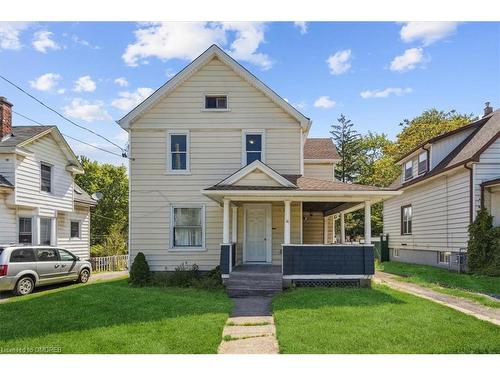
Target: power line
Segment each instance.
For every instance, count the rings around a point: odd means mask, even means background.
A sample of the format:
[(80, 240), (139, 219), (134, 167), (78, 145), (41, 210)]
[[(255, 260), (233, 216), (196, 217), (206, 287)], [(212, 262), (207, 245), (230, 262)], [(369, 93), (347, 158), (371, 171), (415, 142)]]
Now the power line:
[[(62, 133), (60, 133), (64, 136), (81, 143), (99, 150), (116, 156), (121, 158), (124, 156), (119, 154), (99, 147), (86, 142), (78, 139), (69, 135)], [(12, 112), (21, 117), (25, 118), (25, 119), (34, 123), (41, 126), (45, 125), (24, 115), (20, 113), (13, 110), (12, 111)]]
[(56, 110), (52, 108), (31, 94), (26, 91), (22, 88), (5, 77), (0, 74), (0, 78), (25, 94), (49, 110), (56, 114), (60, 117), (72, 124), (97, 136), (101, 138), (120, 149), (125, 156), (126, 150), (117, 144), (113, 142), (107, 138), (90, 129), (78, 124), (65, 116)]

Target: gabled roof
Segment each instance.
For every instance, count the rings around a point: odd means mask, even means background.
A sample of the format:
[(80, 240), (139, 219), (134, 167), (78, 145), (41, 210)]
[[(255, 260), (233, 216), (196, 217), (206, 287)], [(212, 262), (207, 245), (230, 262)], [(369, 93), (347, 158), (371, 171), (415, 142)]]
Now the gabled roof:
[[(294, 188), (297, 186), (276, 171), (259, 160), (256, 160), (251, 163), (241, 168), (231, 175), (218, 183), (214, 186), (235, 186), (232, 184), (235, 184), (246, 176), (257, 170), (262, 172), (277, 183), (277, 187)], [(242, 186), (236, 185), (238, 187)]]
[(87, 192), (74, 182), (74, 201), (77, 202), (86, 204), (94, 206), (97, 205), (98, 202), (91, 197)]
[(0, 187), (7, 188), (14, 188), (14, 187), (4, 176), (0, 175)]
[[(398, 189), (409, 186), (422, 181), (439, 174), (470, 162), (478, 162), (481, 154), (494, 142), (500, 137), (500, 110), (496, 110), (491, 114), (462, 128), (470, 127), (474, 128), (473, 132), (469, 135), (456, 147), (437, 165), (433, 169), (418, 177), (403, 183), (402, 184), (400, 175), (389, 187)], [(456, 130), (445, 134), (451, 135), (456, 133)], [(440, 139), (444, 138), (442, 135)]]
[(335, 146), (330, 138), (309, 138), (305, 140), (304, 151), (304, 159), (340, 160), (340, 157)]
[(46, 135), (51, 134), (60, 146), (62, 151), (67, 158), (70, 165), (75, 167), (83, 173), (83, 169), (77, 157), (56, 126), (12, 126), (12, 134), (8, 137), (0, 141), (0, 152), (13, 152), (16, 150), (22, 150), (24, 146)]
[(214, 44), (205, 51), (171, 79), (158, 89), (121, 119), (116, 122), (124, 129), (128, 129), (131, 123), (161, 99), (168, 95), (188, 79), (196, 72), (209, 62), (215, 57), (232, 69), (237, 74), (243, 79), (260, 91), (281, 108), (300, 123), (301, 127), (307, 130), (311, 126), (311, 121), (261, 81), (225, 52), (221, 48)]

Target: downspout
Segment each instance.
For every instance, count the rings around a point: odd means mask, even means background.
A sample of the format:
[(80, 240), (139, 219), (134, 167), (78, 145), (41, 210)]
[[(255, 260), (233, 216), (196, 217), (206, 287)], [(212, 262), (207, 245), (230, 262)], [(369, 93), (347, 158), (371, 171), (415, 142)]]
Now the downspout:
[(469, 218), (469, 222), (472, 223), (473, 221), (473, 204), (474, 199), (473, 184), (473, 175), (474, 169), (466, 164), (464, 164), (464, 167), (469, 170)]

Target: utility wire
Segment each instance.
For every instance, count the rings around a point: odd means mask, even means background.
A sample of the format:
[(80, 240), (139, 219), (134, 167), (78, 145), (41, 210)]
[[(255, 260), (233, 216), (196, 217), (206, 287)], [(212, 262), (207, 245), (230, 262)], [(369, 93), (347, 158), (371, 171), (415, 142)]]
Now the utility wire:
[(46, 108), (56, 114), (60, 117), (72, 124), (97, 136), (103, 139), (113, 145), (117, 147), (122, 151), (123, 155), (126, 155), (126, 150), (117, 144), (113, 142), (107, 138), (90, 129), (78, 124), (65, 116), (56, 110), (52, 108), (31, 94), (26, 91), (22, 88), (5, 77), (0, 74), (0, 78), (22, 92)]
[[(99, 147), (86, 142), (78, 139), (66, 134), (62, 133), (60, 133), (64, 136), (81, 143), (99, 150), (116, 156), (121, 158), (124, 156), (119, 154)], [(21, 117), (36, 124), (41, 126), (45, 126), (45, 125), (26, 116), (20, 113), (13, 110), (12, 111), (12, 112)]]

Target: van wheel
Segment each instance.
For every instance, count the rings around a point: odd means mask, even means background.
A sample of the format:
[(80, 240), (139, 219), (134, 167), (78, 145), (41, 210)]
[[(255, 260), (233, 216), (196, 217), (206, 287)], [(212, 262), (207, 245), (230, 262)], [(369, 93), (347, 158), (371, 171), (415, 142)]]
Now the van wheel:
[(18, 282), (17, 282), (14, 290), (14, 294), (18, 296), (30, 294), (34, 289), (35, 283), (32, 277), (29, 276), (25, 276), (18, 280)]
[(90, 271), (86, 268), (84, 268), (80, 273), (77, 282), (80, 283), (87, 283), (90, 277)]

